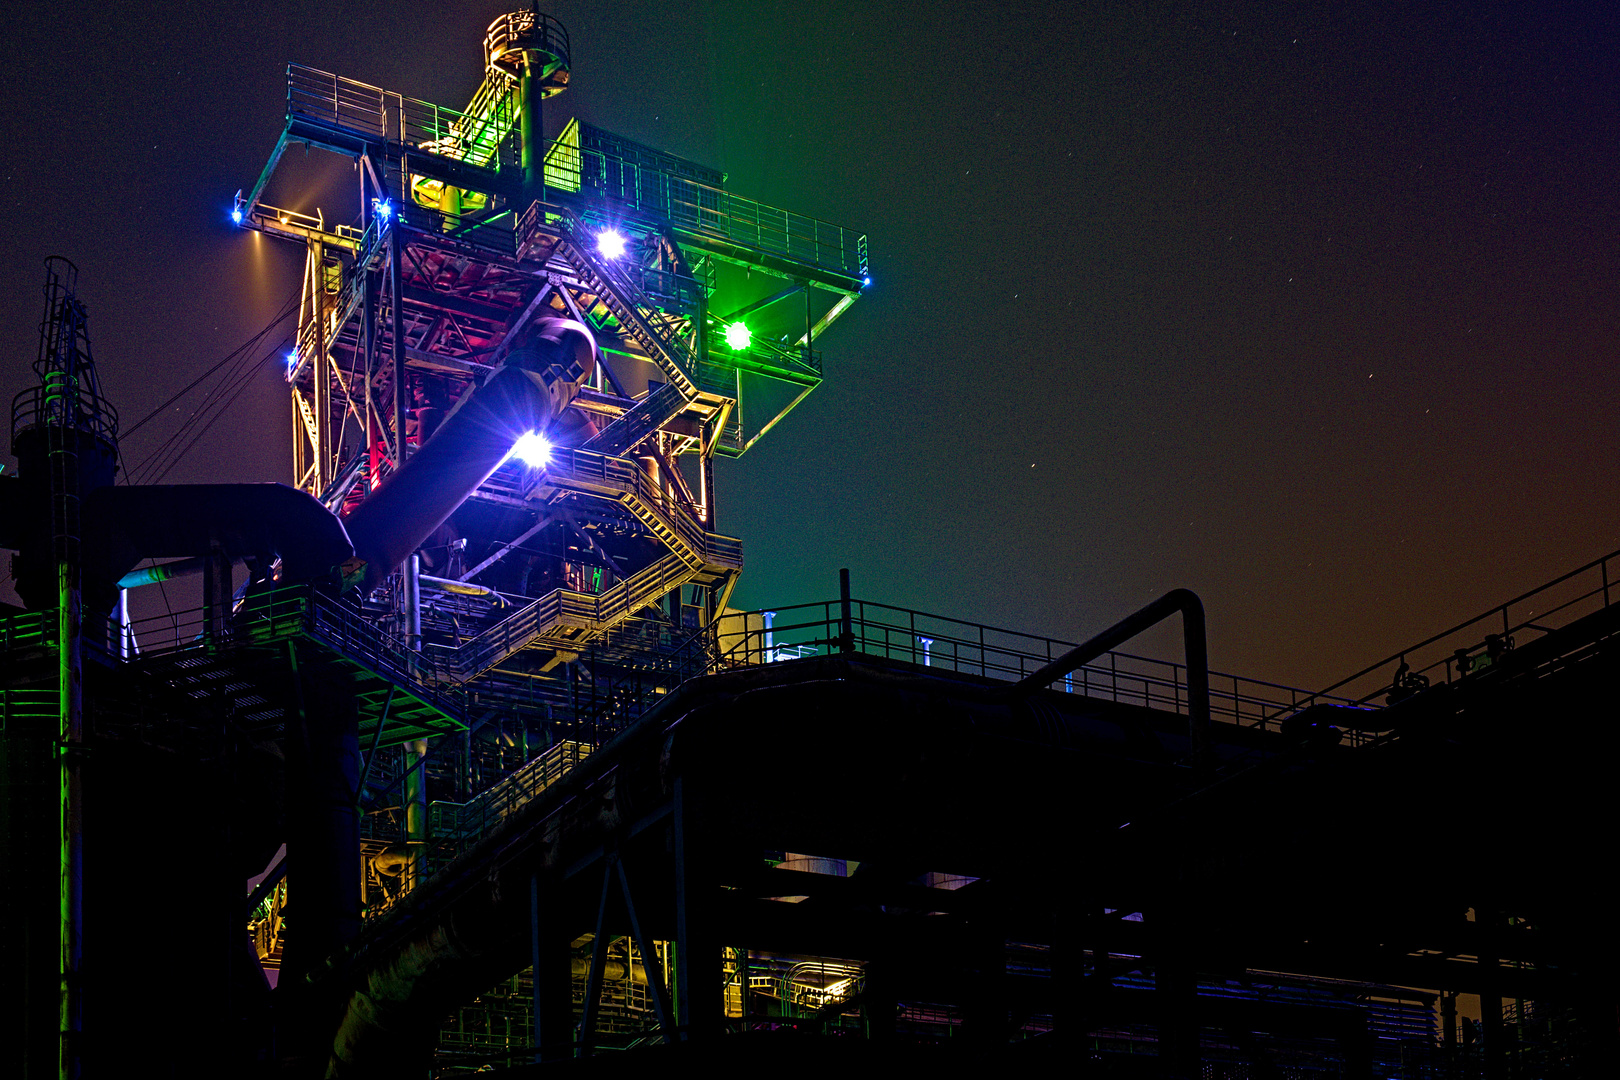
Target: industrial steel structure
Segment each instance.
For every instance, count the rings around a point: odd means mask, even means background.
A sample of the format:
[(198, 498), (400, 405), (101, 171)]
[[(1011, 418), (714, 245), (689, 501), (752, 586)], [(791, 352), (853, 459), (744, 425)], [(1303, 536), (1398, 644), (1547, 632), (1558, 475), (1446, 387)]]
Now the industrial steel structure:
[[(0, 477), (0, 532), (25, 609), (0, 611), (0, 824), (7, 1048), (21, 1075), (442, 1075), (689, 1067), (1010, 1069), (1176, 1077), (1581, 1077), (1616, 1059), (1615, 943), (1592, 841), (1615, 817), (1604, 787), (1619, 606), (1609, 602), (1611, 555), (1315, 694), (1208, 671), (1199, 598), (1179, 589), (1078, 646), (858, 599), (845, 575), (833, 601), (777, 611), (731, 611), (742, 548), (717, 527), (712, 461), (743, 454), (821, 382), (820, 336), (870, 284), (864, 235), (733, 195), (723, 173), (572, 120), (547, 127), (542, 105), (571, 82), (571, 44), (561, 24), (531, 9), (498, 18), (483, 40), (484, 80), (460, 112), (292, 64), (282, 137), (232, 219), (305, 251), (299, 330), (284, 369), (293, 416), (292, 485), (119, 486), (117, 415), (100, 393), (71, 263), (50, 262), (36, 384), (14, 401), (11, 430), (21, 478)], [(132, 620), (127, 591), (180, 574), (202, 574), (200, 609)], [(1165, 618), (1183, 628), (1182, 660), (1156, 661), (1119, 650)], [(304, 207), (342, 175), (346, 211)]]

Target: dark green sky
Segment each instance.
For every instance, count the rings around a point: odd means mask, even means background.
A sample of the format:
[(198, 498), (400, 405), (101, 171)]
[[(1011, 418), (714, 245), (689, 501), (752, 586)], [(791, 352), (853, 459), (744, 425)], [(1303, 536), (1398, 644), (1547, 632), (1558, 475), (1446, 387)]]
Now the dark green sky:
[[(861, 596), (1059, 636), (1083, 637), (1176, 585), (1203, 594), (1217, 668), (1314, 686), (1620, 545), (1616, 514), (1618, 98), (1616, 17), (1575, 9), (1437, 4), (1267, 5), (557, 3), (548, 6), (574, 37), (574, 86), (552, 109), (728, 170), (733, 191), (867, 231), (876, 285), (822, 342), (828, 382), (755, 450), (720, 473), (721, 527), (744, 537), (749, 567), (735, 601), (753, 607), (827, 597), (847, 564)], [(59, 252), (77, 260), (106, 387), (127, 418), (139, 417), (255, 331), (296, 285), (300, 252), (227, 227), (230, 195), (252, 184), (281, 127), (284, 63), (291, 59), (455, 107), (477, 86), (481, 30), (505, 3), (60, 6), (17, 2), (0, 14), (0, 244), (0, 386), (22, 389), (35, 346), (41, 258)], [(169, 479), (287, 480), (286, 395), (268, 373)], [(125, 446), (134, 460), (167, 433), (154, 423)]]

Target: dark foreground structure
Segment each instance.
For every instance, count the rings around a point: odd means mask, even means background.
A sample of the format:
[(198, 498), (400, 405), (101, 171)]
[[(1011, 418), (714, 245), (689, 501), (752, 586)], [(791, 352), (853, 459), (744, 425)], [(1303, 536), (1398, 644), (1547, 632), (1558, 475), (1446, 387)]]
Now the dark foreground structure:
[[(0, 531), (25, 608), (0, 611), (0, 922), (3, 1044), (18, 1075), (335, 1076), (635, 1074), (670, 1066), (822, 1074), (841, 1067), (1173, 1077), (1515, 1078), (1604, 1075), (1620, 1057), (1605, 838), (1614, 828), (1616, 629), (1609, 556), (1314, 694), (1208, 671), (1199, 599), (1177, 590), (1079, 646), (859, 600), (845, 578), (827, 603), (752, 613), (728, 609), (742, 547), (716, 529), (712, 459), (743, 454), (822, 379), (816, 341), (869, 283), (864, 236), (729, 193), (722, 173), (572, 121), (548, 140), (541, 104), (569, 84), (569, 38), (555, 20), (528, 10), (497, 19), (484, 40), (485, 82), (461, 112), (293, 65), (284, 134), (236, 222), (306, 248), (297, 348), (289, 359), (294, 485), (118, 485), (118, 416), (99, 390), (72, 264), (50, 261), (36, 383), (12, 405), (18, 477), (0, 476)], [(357, 187), (353, 226), (275, 207), (326, 161)], [(198, 574), (201, 608), (131, 617), (130, 591)], [(1168, 663), (1119, 651), (1166, 618), (1183, 629), (1184, 657)]]

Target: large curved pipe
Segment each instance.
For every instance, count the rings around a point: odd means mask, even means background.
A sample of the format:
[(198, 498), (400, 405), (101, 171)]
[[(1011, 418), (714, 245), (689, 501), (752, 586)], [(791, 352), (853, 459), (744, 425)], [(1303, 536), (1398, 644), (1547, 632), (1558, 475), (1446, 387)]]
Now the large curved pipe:
[(1188, 675), (1189, 723), (1194, 763), (1203, 762), (1210, 721), (1210, 702), (1205, 615), (1200, 598), (1188, 589), (1175, 589), (1106, 630), (1045, 665), (1010, 688), (1012, 695), (1022, 696), (1047, 686), (1058, 678), (1075, 671), (1177, 612), (1182, 615), (1185, 659)]
[(217, 548), (230, 558), (281, 558), (283, 581), (323, 579), (354, 553), (342, 522), (313, 496), (282, 484), (240, 484), (101, 487), (83, 499), (83, 552), (87, 581), (106, 593), (99, 607), (107, 611), (117, 582), (142, 559), (200, 557)]
[(507, 459), (518, 439), (529, 432), (546, 432), (572, 401), (597, 364), (597, 345), (589, 329), (578, 321), (550, 318), (537, 320), (527, 339), (480, 386), (465, 394), (426, 443), (344, 520), (357, 557), (365, 562), (364, 588), (372, 588), (422, 544)]

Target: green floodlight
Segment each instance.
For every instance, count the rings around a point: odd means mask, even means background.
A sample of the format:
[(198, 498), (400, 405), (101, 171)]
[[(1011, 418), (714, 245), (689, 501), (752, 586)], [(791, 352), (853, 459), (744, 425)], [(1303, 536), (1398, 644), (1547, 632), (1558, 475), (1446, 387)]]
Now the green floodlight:
[(733, 351), (741, 351), (749, 348), (751, 341), (751, 331), (743, 322), (739, 321), (730, 324), (725, 331), (726, 342)]

